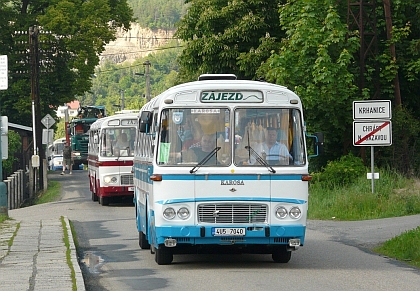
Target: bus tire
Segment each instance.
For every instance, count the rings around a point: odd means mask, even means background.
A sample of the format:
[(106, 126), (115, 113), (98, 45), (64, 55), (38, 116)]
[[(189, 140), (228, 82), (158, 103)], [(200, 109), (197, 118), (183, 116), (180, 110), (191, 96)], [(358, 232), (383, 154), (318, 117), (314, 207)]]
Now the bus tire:
[(139, 231), (139, 245), (141, 249), (150, 249), (150, 245), (147, 239), (145, 234), (141, 231)]
[(171, 249), (166, 247), (162, 245), (160, 245), (155, 251), (155, 260), (158, 265), (167, 265), (172, 263), (173, 259), (173, 253)]
[(96, 202), (97, 200), (98, 202), (98, 196), (92, 191), (91, 193), (92, 197), (92, 201)]
[(109, 197), (100, 196), (102, 197), (100, 197), (100, 201), (99, 203), (104, 206), (108, 206), (109, 204)]
[(287, 263), (290, 261), (291, 257), (291, 251), (288, 251), (286, 247), (285, 246), (283, 247), (275, 248), (272, 254), (272, 258), (274, 262), (279, 263)]

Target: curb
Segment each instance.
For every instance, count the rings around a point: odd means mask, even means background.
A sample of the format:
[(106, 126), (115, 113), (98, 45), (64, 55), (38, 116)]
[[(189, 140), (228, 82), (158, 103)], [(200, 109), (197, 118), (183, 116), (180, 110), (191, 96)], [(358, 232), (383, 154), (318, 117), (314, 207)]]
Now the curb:
[(85, 287), (81, 269), (80, 268), (77, 258), (77, 254), (73, 236), (71, 231), (70, 222), (66, 216), (64, 216), (64, 220), (66, 224), (67, 231), (69, 243), (70, 253), (71, 262), (73, 266), (73, 269), (75, 273), (76, 285), (77, 290), (80, 291), (86, 291)]

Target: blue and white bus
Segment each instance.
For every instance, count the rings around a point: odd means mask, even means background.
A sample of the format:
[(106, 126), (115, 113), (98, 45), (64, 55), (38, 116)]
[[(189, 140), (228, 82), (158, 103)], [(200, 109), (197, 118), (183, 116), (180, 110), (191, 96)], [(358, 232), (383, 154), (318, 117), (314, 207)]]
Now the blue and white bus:
[[(274, 262), (286, 263), (291, 259), (291, 252), (304, 245), (308, 204), (308, 184), (311, 177), (308, 172), (308, 160), (301, 100), (297, 95), (283, 86), (257, 81), (237, 80), (235, 75), (201, 75), (198, 81), (183, 84), (170, 88), (144, 105), (139, 114), (139, 127), (135, 146), (133, 167), (134, 173), (136, 221), (140, 247), (144, 249), (150, 248), (158, 264), (171, 264), (174, 254), (232, 250), (248, 253), (272, 254)], [(271, 135), (278, 152), (266, 147)], [(321, 133), (314, 149), (317, 153), (321, 148)]]

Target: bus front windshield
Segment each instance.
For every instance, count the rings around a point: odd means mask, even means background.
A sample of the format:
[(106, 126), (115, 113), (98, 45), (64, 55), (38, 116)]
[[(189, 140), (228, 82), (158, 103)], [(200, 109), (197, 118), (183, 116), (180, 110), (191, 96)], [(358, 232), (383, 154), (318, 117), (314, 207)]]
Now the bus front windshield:
[(228, 166), (231, 162), (231, 145), (232, 143), (230, 133), (230, 110), (226, 108), (193, 108), (189, 109), (167, 109), (163, 111), (161, 115), (157, 162), (161, 165), (191, 165), (202, 164), (202, 166)]
[(306, 163), (306, 157), (304, 143), (304, 138), (302, 125), (300, 111), (296, 109), (266, 108), (248, 108), (240, 109), (235, 110), (235, 117), (234, 121), (235, 125), (234, 136), (235, 136), (234, 163), (239, 166), (259, 166), (264, 165), (277, 166), (302, 165)]
[(159, 123), (157, 161), (158, 165), (175, 166), (191, 165), (224, 167), (233, 164), (245, 167), (302, 165), (306, 163), (303, 131), (300, 112), (296, 109), (270, 108), (237, 108), (232, 112), (229, 108), (215, 108), (166, 109), (162, 111)]
[(101, 156), (115, 157), (124, 156), (134, 156), (134, 146), (136, 130), (133, 126), (130, 128), (107, 128), (103, 130), (101, 134), (100, 151)]

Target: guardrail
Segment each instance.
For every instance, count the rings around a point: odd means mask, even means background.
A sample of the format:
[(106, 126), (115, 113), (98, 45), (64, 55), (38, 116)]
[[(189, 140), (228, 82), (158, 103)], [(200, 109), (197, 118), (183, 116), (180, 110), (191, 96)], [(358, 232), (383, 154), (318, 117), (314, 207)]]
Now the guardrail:
[(7, 178), (7, 179), (3, 181), (6, 185), (7, 189), (8, 201), (8, 208), (9, 210), (18, 208), (22, 205), (25, 200), (29, 198), (29, 173), (22, 170), (18, 170)]

